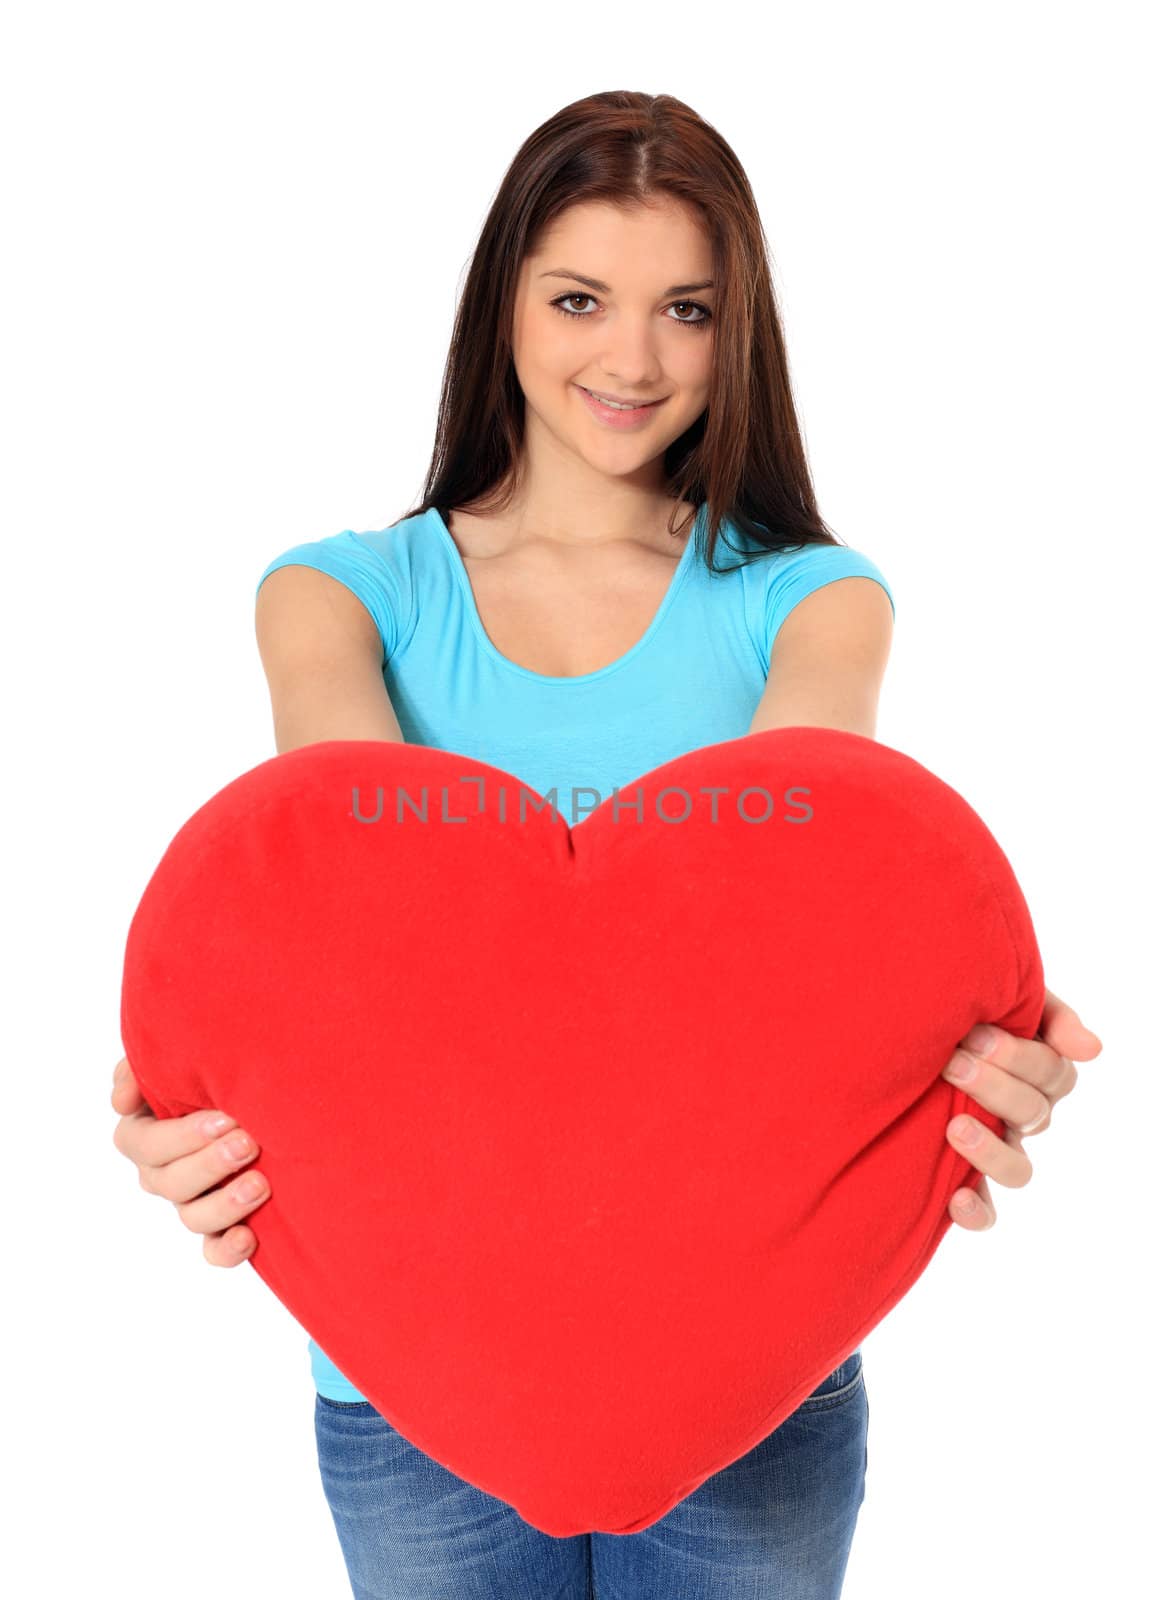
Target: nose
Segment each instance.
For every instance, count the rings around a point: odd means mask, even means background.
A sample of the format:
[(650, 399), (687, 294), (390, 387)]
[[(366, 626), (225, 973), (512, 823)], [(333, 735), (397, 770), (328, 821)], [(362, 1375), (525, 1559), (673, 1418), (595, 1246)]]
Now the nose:
[(661, 368), (652, 347), (653, 335), (650, 331), (649, 322), (633, 323), (626, 321), (618, 326), (609, 336), (599, 368), (605, 376), (606, 387), (612, 391), (649, 392), (655, 388)]

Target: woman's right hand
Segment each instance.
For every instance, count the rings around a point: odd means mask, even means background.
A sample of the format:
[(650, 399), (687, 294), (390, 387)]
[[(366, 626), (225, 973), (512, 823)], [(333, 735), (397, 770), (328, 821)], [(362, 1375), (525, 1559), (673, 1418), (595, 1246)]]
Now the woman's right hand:
[[(223, 1133), (212, 1132), (206, 1126), (218, 1112), (200, 1111), (178, 1118), (158, 1119), (148, 1106), (126, 1056), (115, 1067), (111, 1105), (120, 1115), (113, 1134), (114, 1147), (138, 1167), (140, 1187), (173, 1202), (184, 1225), (192, 1232), (205, 1235), (203, 1255), (210, 1264), (231, 1268), (247, 1258), (257, 1245), (254, 1233), (237, 1220), (252, 1213), (269, 1198), (269, 1186), (263, 1175), (251, 1171), (230, 1183), (226, 1180), (249, 1165), (259, 1152), (255, 1141), (226, 1114)], [(238, 1196), (238, 1188), (252, 1178), (260, 1180), (260, 1191), (252, 1197)], [(227, 1146), (240, 1135), (248, 1140), (249, 1152), (236, 1157)]]

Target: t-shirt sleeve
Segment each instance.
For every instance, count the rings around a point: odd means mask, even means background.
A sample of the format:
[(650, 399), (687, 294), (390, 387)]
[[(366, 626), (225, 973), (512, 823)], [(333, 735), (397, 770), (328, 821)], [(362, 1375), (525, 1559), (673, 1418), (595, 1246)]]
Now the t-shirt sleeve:
[(296, 564), (315, 567), (341, 582), (361, 600), (375, 621), (382, 640), (384, 660), (388, 660), (396, 651), (409, 619), (412, 602), (399, 573), (375, 543), (382, 540), (382, 533), (359, 533), (349, 529), (322, 539), (296, 545), (284, 551), (268, 564), (258, 581), (255, 596), (267, 576), (279, 567)]
[(841, 578), (855, 576), (869, 577), (881, 585), (888, 597), (895, 617), (895, 605), (890, 587), (877, 565), (862, 553), (841, 545), (816, 544), (806, 546), (800, 550), (768, 557), (765, 562), (765, 587), (762, 619), (761, 656), (765, 656), (765, 670), (769, 669), (772, 649), (779, 629), (794, 607), (811, 592)]

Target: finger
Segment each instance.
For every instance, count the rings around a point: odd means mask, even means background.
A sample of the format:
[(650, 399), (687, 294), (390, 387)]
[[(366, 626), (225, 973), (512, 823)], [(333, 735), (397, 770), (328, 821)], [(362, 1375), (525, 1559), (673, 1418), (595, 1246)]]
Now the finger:
[(1083, 1025), (1074, 1009), (1045, 987), (1045, 1001), (1038, 1036), (1053, 1048), (1058, 1055), (1081, 1061), (1093, 1060), (1103, 1048), (1100, 1038)]
[(220, 1267), (232, 1267), (238, 1265), (252, 1254), (256, 1246), (256, 1237), (252, 1231), (241, 1223), (224, 1231), (207, 1235), (203, 1247), (203, 1255), (209, 1264)]
[[(214, 1130), (216, 1119), (222, 1119), (221, 1128), (225, 1133), (236, 1128), (236, 1121), (226, 1113), (215, 1111), (192, 1112), (182, 1117), (158, 1119), (150, 1112), (124, 1114), (114, 1128), (113, 1143), (119, 1151), (140, 1168), (160, 1169), (193, 1153), (203, 1151), (222, 1136)], [(212, 1174), (221, 1175), (222, 1167), (206, 1166), (204, 1187), (213, 1180)], [(194, 1189), (188, 1194), (174, 1194), (166, 1198), (186, 1199), (199, 1190)]]
[[(971, 1029), (961, 1042), (961, 1049), (981, 1063), (990, 1063), (1028, 1084), (1053, 1103), (1069, 1094), (1077, 1083), (1077, 1071), (1071, 1060), (1058, 1055), (1051, 1045), (1039, 1039), (1023, 1039), (993, 1025), (983, 1024)], [(1032, 1120), (1028, 1116), (1009, 1120)], [(1031, 1116), (1039, 1115), (1039, 1104)]]
[(971, 1231), (983, 1231), (995, 1224), (996, 1212), (986, 1180), (982, 1175), (974, 1189), (966, 1187), (955, 1192), (949, 1202), (949, 1213), (953, 1221)]
[(131, 1113), (144, 1104), (143, 1094), (126, 1058), (122, 1057), (114, 1069), (113, 1088), (110, 1098), (112, 1108), (122, 1115)]
[(947, 1126), (947, 1139), (973, 1166), (1005, 1187), (1022, 1188), (1030, 1181), (1033, 1171), (1032, 1165), (1015, 1133), (1011, 1135), (1011, 1140), (999, 1137), (976, 1119), (963, 1115), (952, 1119)]
[[(251, 1215), (268, 1200), (270, 1191), (268, 1180), (259, 1171), (253, 1170), (239, 1175), (209, 1192), (201, 1194), (176, 1207), (182, 1224), (192, 1232), (208, 1235), (221, 1235)], [(256, 1186), (256, 1193), (250, 1192), (249, 1185)]]
[(1023, 1079), (964, 1050), (958, 1050), (944, 1069), (942, 1075), (946, 1080), (964, 1089), (967, 1095), (1023, 1134), (1043, 1132), (1050, 1125), (1052, 1105), (1048, 1097)]
[(129, 1115), (142, 1110), (148, 1114), (152, 1114), (145, 1101), (142, 1093), (133, 1079), (116, 1085), (110, 1096), (110, 1105), (120, 1115)]
[[(223, 1185), (238, 1176), (256, 1160), (260, 1152), (255, 1140), (244, 1129), (234, 1128), (231, 1132), (198, 1150), (158, 1167), (142, 1166), (140, 1173), (141, 1187), (175, 1204), (179, 1210), (203, 1197), (219, 1196)], [(207, 1232), (219, 1231), (235, 1219), (235, 1210), (219, 1207), (215, 1212), (198, 1212), (199, 1224), (194, 1231)]]

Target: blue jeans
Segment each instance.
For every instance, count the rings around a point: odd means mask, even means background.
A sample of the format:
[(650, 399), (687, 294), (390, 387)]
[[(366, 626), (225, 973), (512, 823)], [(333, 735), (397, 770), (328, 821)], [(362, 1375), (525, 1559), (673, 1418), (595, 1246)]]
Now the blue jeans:
[(316, 1394), (315, 1428), (321, 1477), (356, 1600), (672, 1600), (835, 1600), (839, 1596), (866, 1482), (868, 1406), (859, 1348), (759, 1445), (708, 1479), (651, 1526), (630, 1535), (591, 1533), (556, 1539), (529, 1525), (505, 1502), (471, 1486), (405, 1440), (369, 1402), (337, 1402)]

